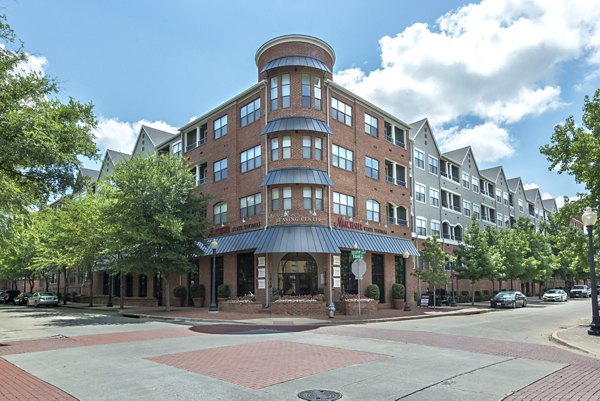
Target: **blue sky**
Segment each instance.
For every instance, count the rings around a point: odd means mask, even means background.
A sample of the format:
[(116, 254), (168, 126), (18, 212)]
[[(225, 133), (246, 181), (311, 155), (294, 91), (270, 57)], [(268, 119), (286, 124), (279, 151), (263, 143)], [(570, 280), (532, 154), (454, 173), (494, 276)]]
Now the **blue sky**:
[(294, 32), (320, 37), (333, 47), (337, 56), (333, 79), (409, 123), (427, 116), (443, 150), (447, 151), (471, 144), (480, 168), (502, 165), (508, 177), (521, 176), (525, 185), (538, 186), (545, 197), (572, 196), (584, 189), (571, 178), (548, 170), (548, 163), (537, 149), (549, 141), (554, 126), (572, 114), (579, 122), (584, 95), (592, 95), (600, 83), (600, 0), (580, 1), (486, 1), (471, 3), (447, 0), (413, 1), (232, 1), (52, 0), (0, 0), (0, 9), (32, 55), (31, 64), (59, 82), (62, 95), (93, 103), (100, 122), (97, 132), (99, 148), (130, 152), (141, 123), (173, 131), (255, 83), (258, 78), (253, 56), (260, 45), (273, 37)]

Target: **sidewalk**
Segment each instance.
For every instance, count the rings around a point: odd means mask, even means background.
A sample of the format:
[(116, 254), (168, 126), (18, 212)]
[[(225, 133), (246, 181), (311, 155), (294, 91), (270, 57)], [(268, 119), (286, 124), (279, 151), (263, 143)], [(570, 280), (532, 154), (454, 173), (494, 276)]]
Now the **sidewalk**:
[(566, 329), (562, 329), (557, 331), (552, 334), (552, 340), (562, 345), (581, 351), (597, 358), (600, 358), (600, 336), (593, 336), (588, 334), (589, 325), (581, 325)]

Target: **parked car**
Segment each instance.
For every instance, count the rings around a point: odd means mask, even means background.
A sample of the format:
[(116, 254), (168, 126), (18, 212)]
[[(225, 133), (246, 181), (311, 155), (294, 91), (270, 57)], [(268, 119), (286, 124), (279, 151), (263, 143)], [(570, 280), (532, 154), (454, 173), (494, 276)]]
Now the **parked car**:
[(549, 301), (566, 302), (568, 297), (566, 292), (564, 290), (560, 289), (550, 289), (544, 293), (542, 297), (543, 301)]
[(591, 297), (591, 288), (590, 288), (586, 285), (577, 285), (573, 286), (569, 293), (570, 298), (585, 297)]
[(28, 299), (27, 306), (32, 306), (37, 307), (41, 305), (50, 306), (57, 306), (59, 302), (58, 297), (54, 294), (50, 292), (36, 292)]
[(21, 291), (16, 289), (13, 289), (9, 290), (5, 290), (2, 295), (2, 302), (5, 304), (10, 304), (14, 303), (14, 299), (17, 297), (20, 292)]
[(520, 292), (516, 291), (501, 291), (492, 298), (490, 302), (492, 308), (503, 307), (511, 307), (515, 308), (518, 306), (525, 307), (527, 302), (525, 295)]
[(31, 297), (32, 293), (25, 292), (21, 292), (13, 301), (14, 306), (15, 305), (26, 306), (28, 301), (29, 297)]

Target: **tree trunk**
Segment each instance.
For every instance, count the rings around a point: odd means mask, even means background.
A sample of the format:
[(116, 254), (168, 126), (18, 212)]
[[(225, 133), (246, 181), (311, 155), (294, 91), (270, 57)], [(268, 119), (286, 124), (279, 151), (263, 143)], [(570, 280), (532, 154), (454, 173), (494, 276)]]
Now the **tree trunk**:
[(433, 307), (435, 310), (436, 306), (436, 287), (434, 283), (433, 288)]
[(91, 307), (93, 307), (93, 283), (94, 283), (93, 279), (94, 275), (93, 276), (93, 271), (90, 267), (89, 272), (90, 276), (90, 280), (89, 305)]
[(514, 288), (514, 280), (511, 278), (510, 282), (511, 280), (511, 290), (515, 289)]
[(123, 273), (121, 273), (119, 274), (120, 282), (120, 305), (119, 307), (121, 310), (124, 309), (125, 286), (125, 281)]
[(33, 289), (35, 284), (35, 278), (32, 278), (28, 280), (29, 285), (30, 289), (29, 293), (33, 293)]
[(169, 284), (166, 273), (163, 277), (164, 283), (164, 288), (163, 295), (165, 299), (165, 309), (167, 312), (171, 311), (170, 296), (170, 291)]
[(474, 288), (474, 283), (475, 282), (471, 281), (471, 297), (472, 301), (471, 305), (474, 306), (475, 299)]
[(65, 280), (64, 289), (63, 305), (65, 305), (67, 304), (68, 286), (68, 275), (66, 267), (63, 267), (63, 275)]
[(56, 293), (58, 298), (60, 295), (60, 271), (61, 270), (57, 271), (57, 288)]

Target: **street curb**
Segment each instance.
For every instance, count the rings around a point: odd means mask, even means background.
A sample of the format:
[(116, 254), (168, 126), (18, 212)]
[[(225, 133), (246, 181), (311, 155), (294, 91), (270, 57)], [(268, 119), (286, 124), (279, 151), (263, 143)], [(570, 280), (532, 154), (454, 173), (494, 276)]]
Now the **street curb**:
[(559, 337), (558, 333), (565, 330), (561, 329), (553, 332), (550, 337), (551, 341), (563, 346), (582, 352), (589, 355), (598, 356), (594, 353), (589, 351), (584, 348), (574, 344), (570, 342)]
[[(482, 310), (473, 310), (461, 312), (459, 311), (440, 314), (422, 315), (374, 319), (348, 320), (325, 320), (317, 322), (304, 323), (299, 325), (313, 326), (318, 327), (324, 326), (341, 325), (362, 324), (388, 322), (399, 321), (424, 319), (431, 318), (453, 316), (465, 316), (492, 312), (492, 310), (480, 309)], [(154, 315), (123, 312), (117, 312), (124, 317), (135, 318), (142, 318), (156, 320), (181, 322), (194, 323), (234, 324), (251, 326), (256, 325), (263, 326), (266, 324), (255, 322), (247, 322), (235, 320), (222, 320), (194, 318), (170, 316), (158, 316)], [(291, 326), (297, 325), (295, 324), (288, 324)]]

